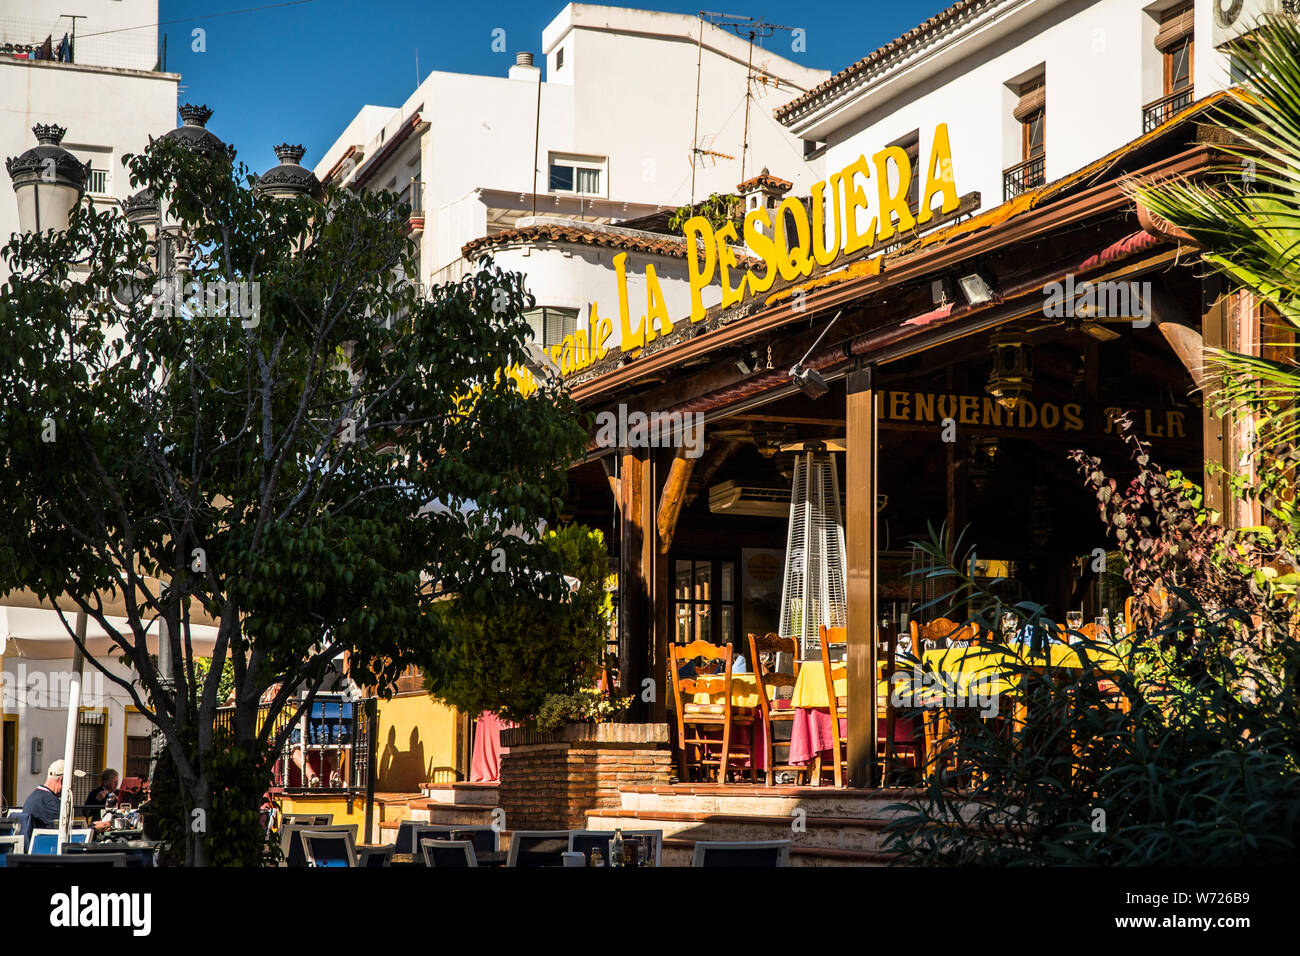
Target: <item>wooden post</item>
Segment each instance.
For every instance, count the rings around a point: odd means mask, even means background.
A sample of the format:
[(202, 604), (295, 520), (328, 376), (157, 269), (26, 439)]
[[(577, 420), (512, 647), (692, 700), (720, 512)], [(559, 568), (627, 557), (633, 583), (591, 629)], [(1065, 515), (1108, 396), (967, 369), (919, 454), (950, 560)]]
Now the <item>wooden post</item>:
[[(1231, 469), (1231, 429), (1229, 420), (1219, 418), (1211, 409), (1208, 399), (1203, 405), (1203, 452), (1208, 466), (1203, 482), (1205, 507), (1222, 511), (1228, 499), (1226, 477), (1222, 472), (1211, 475), (1208, 468), (1209, 463)], [(1216, 276), (1203, 281), (1202, 306), (1202, 337), (1205, 348), (1229, 348), (1229, 296), (1225, 293), (1222, 280)], [(1225, 511), (1225, 517), (1231, 519)]]
[(620, 667), (623, 693), (634, 695), (629, 718), (638, 722), (650, 719), (651, 711), (641, 694), (643, 681), (650, 673), (654, 643), (655, 558), (654, 493), (652, 460), (647, 449), (624, 449), (620, 478), (620, 514), (619, 625)]
[(847, 378), (846, 425), (846, 504), (848, 735), (848, 786), (867, 789), (875, 785), (877, 732), (876, 628), (877, 476), (877, 427), (875, 397), (875, 367), (870, 366), (851, 372)]

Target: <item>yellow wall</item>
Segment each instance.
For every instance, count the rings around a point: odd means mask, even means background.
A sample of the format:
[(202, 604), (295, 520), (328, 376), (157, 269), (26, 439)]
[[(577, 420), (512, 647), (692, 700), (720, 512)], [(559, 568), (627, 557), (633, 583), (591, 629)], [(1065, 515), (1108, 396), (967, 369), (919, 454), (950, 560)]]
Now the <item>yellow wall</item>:
[(377, 775), (375, 789), (380, 792), (411, 793), (419, 791), (421, 782), (451, 783), (456, 781), (459, 714), (452, 708), (437, 702), (424, 691), (395, 695), (392, 699), (379, 701), (376, 758)]

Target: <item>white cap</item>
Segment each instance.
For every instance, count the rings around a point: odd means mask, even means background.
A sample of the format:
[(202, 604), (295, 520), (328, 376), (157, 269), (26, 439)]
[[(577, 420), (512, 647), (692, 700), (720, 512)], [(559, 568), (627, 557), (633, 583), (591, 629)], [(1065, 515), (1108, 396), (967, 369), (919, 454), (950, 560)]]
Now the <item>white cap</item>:
[[(65, 764), (64, 760), (60, 759), (53, 762), (49, 767), (47, 776), (52, 777), (62, 777), (64, 774)], [(73, 776), (78, 777), (86, 777), (85, 771), (73, 769)]]

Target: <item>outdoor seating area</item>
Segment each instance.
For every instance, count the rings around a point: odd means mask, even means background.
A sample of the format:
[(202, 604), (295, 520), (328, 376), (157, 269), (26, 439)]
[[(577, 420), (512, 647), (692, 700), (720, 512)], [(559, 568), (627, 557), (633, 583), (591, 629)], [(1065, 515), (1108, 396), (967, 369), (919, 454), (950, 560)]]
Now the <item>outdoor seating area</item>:
[[(773, 634), (746, 636), (754, 673), (734, 673), (731, 643), (718, 647), (702, 641), (670, 647), (679, 783), (755, 783), (845, 787), (848, 745), (848, 670), (844, 660), (845, 628), (820, 628), (820, 658), (798, 661), (793, 640)], [(877, 770), (883, 786), (914, 786), (939, 775), (954, 780), (960, 770), (954, 757), (957, 741), (968, 718), (995, 722), (999, 732), (1012, 733), (1026, 722), (1026, 696), (1021, 687), (1024, 667), (1072, 678), (1087, 669), (1112, 693), (1107, 702), (1118, 709), (1128, 705), (1111, 676), (1123, 667), (1119, 643), (1113, 643), (1109, 616), (1084, 625), (1073, 612), (1053, 633), (1043, 635), (1043, 647), (1035, 653), (1031, 635), (1004, 621), (1002, 634), (939, 617), (925, 624), (913, 621), (901, 642), (891, 630), (877, 648)], [(1114, 620), (1113, 641), (1133, 633), (1131, 598)], [(790, 670), (777, 670), (777, 660), (789, 661)]]
[[(402, 821), (393, 844), (357, 845), (355, 825), (317, 826), (286, 823), (279, 832), (286, 867), (462, 868), (475, 867), (535, 868), (596, 867), (662, 867), (665, 831), (654, 829), (504, 831), (490, 826), (455, 826)], [(691, 866), (788, 866), (790, 841), (697, 841), (693, 853)]]

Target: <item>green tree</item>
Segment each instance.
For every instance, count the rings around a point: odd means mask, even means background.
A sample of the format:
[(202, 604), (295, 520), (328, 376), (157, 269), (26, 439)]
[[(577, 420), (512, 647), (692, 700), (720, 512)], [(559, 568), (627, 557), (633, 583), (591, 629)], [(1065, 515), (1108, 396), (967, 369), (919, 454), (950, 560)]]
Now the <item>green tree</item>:
[(426, 687), (437, 697), (472, 715), (491, 710), (514, 722), (532, 723), (541, 712), (549, 695), (572, 695), (594, 685), (608, 628), (612, 600), (604, 584), (608, 571), (608, 557), (601, 533), (577, 525), (546, 533), (541, 542), (552, 554), (565, 575), (578, 580), (577, 589), (557, 600), (541, 596), (526, 596), (497, 612), (484, 615), (460, 600), (443, 603), (438, 612), (451, 637), (445, 649), (426, 674)]
[[(534, 304), (519, 275), (483, 268), (425, 295), (403, 278), (417, 273), (404, 210), (393, 194), (356, 195), (331, 189), (323, 201), (276, 199), (258, 191), (244, 168), (161, 141), (130, 161), (132, 183), (157, 195), (189, 241), (189, 302), (177, 311), (158, 290), (149, 235), (117, 214), (81, 204), (66, 231), (18, 236), (4, 250), (13, 274), (0, 292), (6, 346), (0, 354), (0, 593), (26, 587), (44, 596), (65, 594), (106, 630), (138, 675), (138, 685), (116, 678), (93, 656), (87, 662), (123, 688), (164, 735), (186, 819), (221, 814), (233, 767), (259, 768), (261, 756), (280, 747), (291, 722), (275, 720), (306, 708), (337, 656), (349, 650), (351, 675), (361, 685), (388, 686), (407, 665), (432, 666), (452, 638), (439, 615), (428, 613), (437, 595), (455, 594), (466, 613), (494, 614), (528, 595), (557, 600), (566, 591), (553, 550), (506, 532), (552, 519), (584, 436), (571, 401), (555, 381), (524, 397), (502, 370), (524, 362), (528, 327), (520, 314)], [(195, 669), (190, 620), (200, 609), (219, 623), (210, 668)], [(209, 291), (256, 282), (258, 309), (234, 310)], [(216, 712), (228, 663), (236, 697), (229, 739), (221, 737)], [(186, 861), (200, 866), (215, 860), (208, 835), (186, 827)], [(160, 670), (145, 642), (165, 622), (171, 665)], [(126, 604), (128, 626), (119, 631), (104, 613), (104, 597), (116, 593)], [(252, 812), (265, 784), (241, 790)], [(259, 700), (270, 689), (270, 714), (259, 718)], [(505, 571), (493, 569), (493, 554), (505, 554)], [(210, 821), (208, 834), (230, 826)]]
[[(1274, 310), (1279, 328), (1300, 331), (1300, 152), (1300, 26), (1292, 17), (1266, 17), (1255, 31), (1233, 42), (1230, 51), (1243, 73), (1242, 89), (1217, 113), (1216, 122), (1226, 133), (1227, 143), (1215, 147), (1224, 158), (1216, 177), (1206, 182), (1173, 181), (1135, 186), (1133, 192), (1143, 204), (1203, 244), (1202, 259), (1239, 286), (1249, 290)], [(1214, 349), (1206, 365), (1222, 379), (1209, 397), (1220, 412), (1238, 410), (1258, 416), (1259, 436), (1265, 447), (1278, 448), (1300, 436), (1300, 420), (1294, 413), (1300, 401), (1300, 371), (1292, 355), (1278, 360)]]

